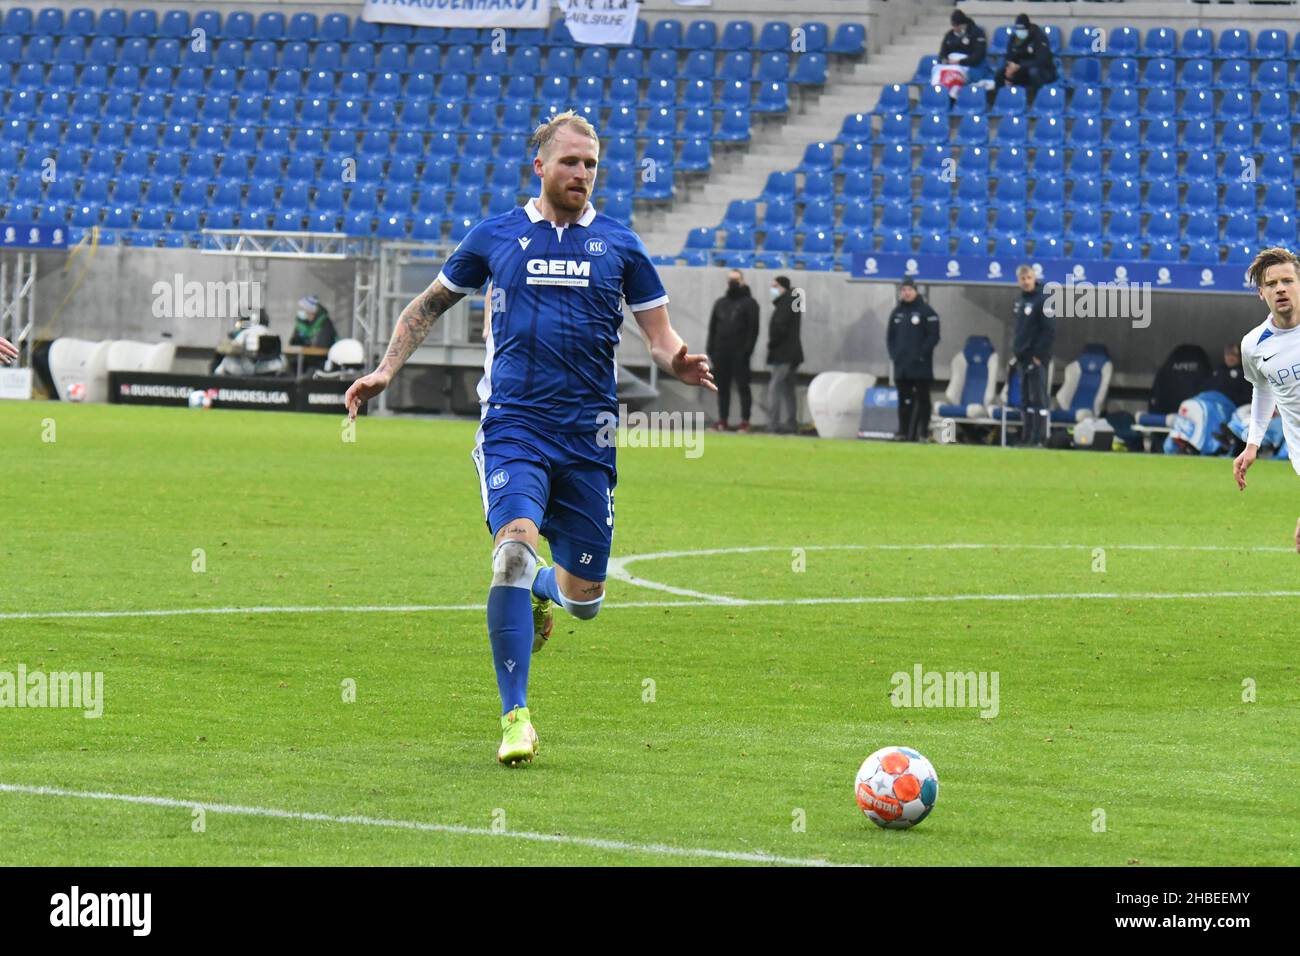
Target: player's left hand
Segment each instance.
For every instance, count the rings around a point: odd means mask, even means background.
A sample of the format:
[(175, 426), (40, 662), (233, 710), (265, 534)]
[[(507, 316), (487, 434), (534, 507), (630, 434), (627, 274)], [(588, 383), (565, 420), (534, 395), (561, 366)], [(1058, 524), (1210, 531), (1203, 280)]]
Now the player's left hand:
[(1300, 552), (1300, 520), (1298, 520), (1297, 525), (1295, 536), (1295, 541), (1297, 552)]
[(708, 362), (707, 356), (702, 354), (687, 354), (687, 347), (684, 343), (672, 359), (672, 370), (676, 378), (684, 383), (704, 387), (716, 393), (717, 389)]
[(4, 338), (0, 336), (0, 364), (8, 364), (17, 358), (19, 353), (17, 348)]

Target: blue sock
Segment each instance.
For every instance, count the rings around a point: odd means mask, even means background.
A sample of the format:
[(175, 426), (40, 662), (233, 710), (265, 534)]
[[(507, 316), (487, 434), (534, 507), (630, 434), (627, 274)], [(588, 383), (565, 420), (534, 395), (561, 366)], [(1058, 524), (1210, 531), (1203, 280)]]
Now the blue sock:
[(503, 715), (516, 707), (527, 707), (526, 695), (529, 669), (534, 634), (529, 590), (525, 587), (497, 585), (490, 588), (487, 603), (487, 621)]
[(532, 585), (532, 592), (536, 597), (549, 599), (558, 605), (562, 603), (558, 585), (556, 581), (556, 571), (554, 567), (547, 567), (538, 571)]

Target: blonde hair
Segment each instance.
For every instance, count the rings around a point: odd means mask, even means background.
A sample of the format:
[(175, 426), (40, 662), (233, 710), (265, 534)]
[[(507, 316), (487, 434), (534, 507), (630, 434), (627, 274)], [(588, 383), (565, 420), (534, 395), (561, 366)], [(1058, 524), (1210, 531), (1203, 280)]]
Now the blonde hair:
[(1262, 284), (1266, 272), (1271, 266), (1290, 263), (1295, 271), (1298, 278), (1300, 278), (1300, 258), (1283, 247), (1272, 247), (1260, 251), (1251, 264), (1247, 272), (1247, 279), (1258, 288)]
[(560, 129), (567, 127), (574, 128), (600, 145), (599, 137), (595, 129), (587, 119), (571, 110), (555, 115), (537, 127), (530, 138), (530, 146), (540, 155), (548, 146)]
[(1018, 278), (1027, 274), (1036, 275), (1031, 265), (1023, 264), (1016, 269), (1016, 274)]

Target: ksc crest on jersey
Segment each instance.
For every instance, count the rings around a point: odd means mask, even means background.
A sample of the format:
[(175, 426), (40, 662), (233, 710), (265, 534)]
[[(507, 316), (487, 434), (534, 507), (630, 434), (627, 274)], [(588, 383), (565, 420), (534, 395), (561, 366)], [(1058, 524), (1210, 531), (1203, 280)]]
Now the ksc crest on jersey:
[(593, 256), (603, 256), (607, 250), (607, 244), (604, 239), (596, 238), (588, 238), (584, 244), (584, 249), (587, 254)]

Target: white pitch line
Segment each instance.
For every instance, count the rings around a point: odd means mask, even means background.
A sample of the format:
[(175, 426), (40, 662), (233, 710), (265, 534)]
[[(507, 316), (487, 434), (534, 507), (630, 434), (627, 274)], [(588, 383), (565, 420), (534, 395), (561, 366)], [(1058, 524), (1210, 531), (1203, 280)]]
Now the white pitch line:
[(380, 818), (359, 815), (343, 816), (269, 808), (180, 800), (174, 798), (67, 790), (59, 788), (0, 783), (0, 793), (7, 793), (105, 801), (187, 810), (198, 808), (210, 813), (300, 821), (387, 828), (465, 836), (485, 837), (587, 847), (600, 850), (750, 863), (824, 867), (855, 865), (834, 863), (825, 860), (783, 857), (759, 852), (741, 852), (652, 844), (640, 844), (606, 839), (520, 831), (497, 832), (492, 829)]
[[(1266, 591), (1179, 592), (1054, 592), (1034, 594), (986, 594), (863, 596), (785, 599), (727, 599), (726, 603), (710, 600), (618, 602), (604, 605), (607, 609), (727, 607), (731, 608), (827, 605), (987, 602), (1021, 602), (1047, 600), (1178, 600), (1256, 598), (1300, 598), (1300, 590), (1272, 590)], [(0, 620), (86, 619), (148, 617), (163, 617), (241, 614), (323, 613), (407, 613), (485, 611), (485, 605), (427, 606), (299, 607), (209, 608), (102, 612), (47, 612), (0, 613)]]
[[(650, 590), (655, 590), (694, 600), (609, 602), (605, 608), (740, 607), (798, 606), (802, 605), (940, 603), (982, 601), (1000, 602), (1040, 600), (1166, 600), (1300, 596), (1300, 591), (1146, 592), (932, 595), (839, 597), (788, 599), (742, 599), (685, 589), (632, 575), (626, 567), (636, 561), (768, 552), (787, 552), (796, 546), (805, 551), (936, 550), (1089, 550), (1097, 546), (1107, 550), (1234, 552), (1290, 552), (1291, 548), (1260, 546), (1125, 544), (1112, 545), (1054, 544), (947, 543), (943, 544), (875, 544), (784, 546), (757, 546), (658, 552), (609, 559), (609, 578)], [(254, 614), (419, 613), (485, 611), (484, 604), (450, 604), (446, 605), (270, 606), (104, 611), (2, 612), (0, 620), (101, 619)]]

